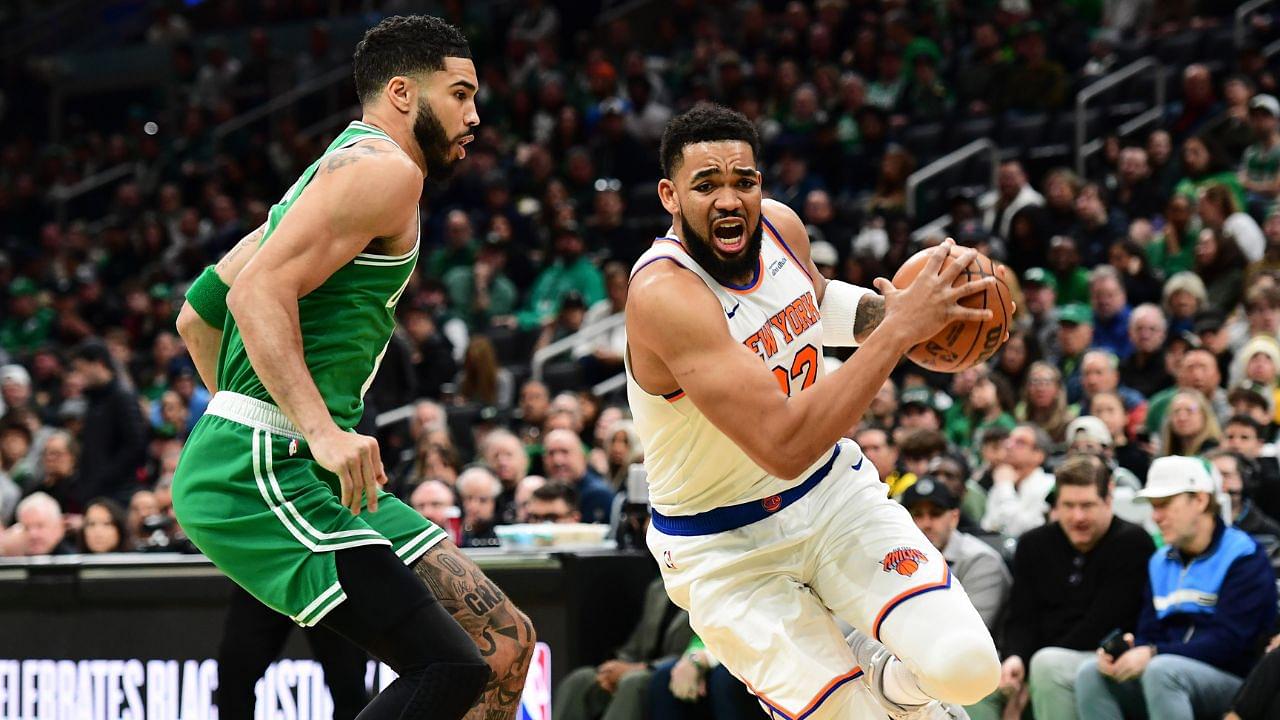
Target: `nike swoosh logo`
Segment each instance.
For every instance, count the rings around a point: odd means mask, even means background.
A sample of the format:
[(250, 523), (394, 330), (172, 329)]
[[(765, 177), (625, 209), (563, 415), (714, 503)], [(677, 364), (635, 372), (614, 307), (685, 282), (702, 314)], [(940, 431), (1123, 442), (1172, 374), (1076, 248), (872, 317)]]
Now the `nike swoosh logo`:
[(730, 310), (726, 310), (726, 316), (731, 319), (733, 318), (737, 311), (740, 305), (740, 301), (739, 303), (735, 303), (735, 306)]
[(865, 455), (858, 460), (856, 464), (851, 466), (854, 471), (856, 471), (860, 469), (865, 459)]

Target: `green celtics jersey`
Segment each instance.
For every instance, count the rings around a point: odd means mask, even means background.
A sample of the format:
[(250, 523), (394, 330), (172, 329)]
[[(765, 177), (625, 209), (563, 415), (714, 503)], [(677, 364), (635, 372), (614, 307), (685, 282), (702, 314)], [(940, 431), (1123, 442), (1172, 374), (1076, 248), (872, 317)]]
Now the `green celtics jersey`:
[[(363, 398), (379, 366), (395, 326), (395, 307), (413, 272), (418, 254), (418, 242), (410, 252), (399, 256), (359, 254), (298, 302), (305, 363), (335, 423), (344, 430), (355, 427), (363, 412)], [(248, 359), (235, 319), (228, 313), (221, 346), (218, 373), (221, 389), (274, 403)], [(273, 232), (316, 173), (321, 163), (329, 154), (370, 138), (392, 141), (384, 132), (358, 120), (346, 128), (270, 210), (262, 243), (269, 243)]]

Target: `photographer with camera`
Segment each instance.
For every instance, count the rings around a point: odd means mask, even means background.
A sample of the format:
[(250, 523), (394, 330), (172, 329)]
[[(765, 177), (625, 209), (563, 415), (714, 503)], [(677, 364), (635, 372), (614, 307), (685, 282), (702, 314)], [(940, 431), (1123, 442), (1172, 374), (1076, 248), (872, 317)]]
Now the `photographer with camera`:
[(1222, 522), (1214, 480), (1205, 462), (1197, 458), (1170, 456), (1156, 459), (1150, 469), (1146, 488), (1138, 495), (1152, 504), (1153, 516), (1168, 546), (1155, 551), (1148, 564), (1149, 579), (1136, 632), (1097, 650), (1096, 659), (1080, 665), (1076, 680), (1077, 709), (1080, 717), (1092, 720), (1119, 720), (1126, 714), (1144, 713), (1149, 717), (1173, 720), (1223, 716), (1257, 657), (1260, 642), (1270, 634), (1276, 619), (1276, 587), (1265, 551), (1247, 534)]

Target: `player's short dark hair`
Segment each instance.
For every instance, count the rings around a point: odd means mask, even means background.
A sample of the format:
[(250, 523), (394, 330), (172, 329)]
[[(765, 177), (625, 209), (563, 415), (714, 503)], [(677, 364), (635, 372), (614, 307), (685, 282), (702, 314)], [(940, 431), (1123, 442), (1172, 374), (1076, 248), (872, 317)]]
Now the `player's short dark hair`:
[(664, 177), (670, 178), (683, 160), (683, 149), (690, 144), (717, 141), (742, 141), (751, 146), (754, 156), (758, 159), (760, 152), (760, 139), (754, 124), (742, 113), (720, 105), (703, 102), (671, 120), (665, 129), (660, 144), (660, 162)]
[(368, 30), (357, 46), (353, 57), (355, 89), (361, 102), (369, 102), (393, 76), (443, 70), (446, 57), (471, 58), (471, 52), (467, 40), (459, 29), (437, 17), (428, 15), (411, 15), (386, 18)]

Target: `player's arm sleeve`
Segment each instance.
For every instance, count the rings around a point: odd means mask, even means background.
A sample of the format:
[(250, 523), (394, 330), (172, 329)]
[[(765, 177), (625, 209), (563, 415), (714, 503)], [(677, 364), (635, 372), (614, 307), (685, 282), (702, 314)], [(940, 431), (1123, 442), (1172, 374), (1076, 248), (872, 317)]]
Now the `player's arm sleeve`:
[(831, 280), (826, 283), (819, 310), (822, 320), (824, 347), (855, 347), (870, 334), (884, 317), (883, 298), (872, 290), (837, 280)]

